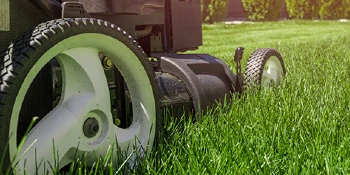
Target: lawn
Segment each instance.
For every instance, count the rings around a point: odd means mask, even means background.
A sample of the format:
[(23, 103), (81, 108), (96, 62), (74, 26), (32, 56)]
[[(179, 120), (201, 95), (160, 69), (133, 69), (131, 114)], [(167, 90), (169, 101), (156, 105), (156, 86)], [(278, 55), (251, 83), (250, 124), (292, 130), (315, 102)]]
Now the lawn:
[(242, 63), (244, 67), (251, 53), (257, 48), (268, 47), (277, 49), (284, 58), (287, 74), (279, 88), (264, 89), (258, 92), (251, 91), (243, 93), (240, 97), (234, 96), (232, 100), (232, 105), (224, 104), (220, 105), (198, 122), (192, 122), (185, 117), (180, 121), (173, 121), (171, 117), (166, 118), (163, 143), (159, 145), (159, 149), (140, 162), (136, 169), (130, 169), (126, 166), (120, 166), (119, 170), (114, 170), (112, 164), (108, 164), (111, 154), (102, 161), (96, 163), (92, 169), (84, 169), (84, 162), (74, 162), (71, 167), (71, 174), (146, 174), (294, 174), (350, 174), (350, 168), (350, 30), (350, 23), (302, 21), (284, 21), (274, 22), (233, 25), (219, 24), (203, 26), (203, 46), (190, 53), (208, 53), (224, 60), (234, 70), (233, 56), (236, 47), (245, 46), (245, 53)]
[(220, 24), (203, 26), (203, 46), (193, 53), (209, 53), (224, 60), (234, 69), (233, 56), (235, 48), (239, 46), (245, 46), (244, 65), (254, 49), (262, 47), (271, 47), (279, 50), (284, 59), (287, 70), (287, 76), (279, 88), (266, 90), (257, 93), (251, 92), (245, 93), (242, 98), (234, 97), (232, 109), (225, 105), (215, 109), (214, 113), (205, 117), (202, 121), (195, 123), (183, 121), (178, 123), (170, 122), (165, 126), (165, 140), (157, 153), (160, 158), (154, 167), (154, 158), (149, 158), (139, 170), (148, 174), (295, 174), (350, 174), (350, 48), (350, 23), (301, 21), (278, 22), (235, 25)]

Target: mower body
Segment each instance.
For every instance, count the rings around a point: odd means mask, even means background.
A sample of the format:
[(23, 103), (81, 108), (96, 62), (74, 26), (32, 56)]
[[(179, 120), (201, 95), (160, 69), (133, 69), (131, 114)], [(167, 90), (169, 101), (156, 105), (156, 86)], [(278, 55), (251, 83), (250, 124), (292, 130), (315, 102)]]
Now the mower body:
[[(81, 0), (77, 1), (53, 0), (11, 0), (2, 4), (5, 10), (0, 17), (1, 21), (0, 32), (0, 49), (5, 49), (17, 37), (41, 23), (54, 19), (65, 18), (74, 18), (87, 17), (100, 19), (114, 24), (123, 29), (136, 40), (150, 59), (150, 62), (154, 69), (158, 85), (161, 104), (164, 110), (169, 106), (172, 115), (181, 116), (184, 114), (195, 114), (199, 115), (218, 102), (225, 102), (225, 98), (229, 101), (231, 94), (240, 91), (240, 83), (237, 75), (233, 75), (228, 66), (220, 60), (212, 56), (205, 54), (178, 54), (181, 52), (197, 49), (202, 43), (201, 5), (199, 0)], [(40, 87), (36, 88), (39, 92), (44, 87), (48, 88), (53, 86), (50, 82), (50, 78), (41, 78), (49, 81), (40, 83)], [(52, 71), (47, 68), (47, 72), (43, 73), (38, 76), (51, 77)], [(40, 98), (48, 103), (53, 101), (42, 94)], [(54, 89), (47, 92), (54, 92), (58, 90)]]
[[(110, 160), (114, 167), (118, 169), (131, 167), (150, 150), (158, 145), (162, 138), (163, 121), (165, 116), (177, 118), (192, 116), (194, 120), (198, 120), (214, 106), (218, 103), (230, 103), (232, 95), (250, 87), (270, 87), (276, 85), (285, 74), (285, 69), (282, 57), (274, 48), (261, 48), (254, 51), (249, 57), (244, 78), (241, 71), (241, 61), (244, 48), (238, 47), (232, 56), (236, 66), (235, 75), (223, 61), (208, 54), (188, 54), (183, 52), (197, 49), (202, 43), (201, 0), (3, 0), (0, 6), (0, 65), (1, 69), (0, 84), (0, 114), (2, 118), (0, 125), (0, 142), (1, 156), (4, 163), (0, 172), (28, 173), (33, 174), (45, 172), (45, 164), (64, 172), (70, 162), (75, 162), (78, 154), (84, 157), (84, 166), (95, 166), (97, 160)], [(120, 161), (119, 153), (130, 155), (120, 167), (116, 167)], [(103, 157), (112, 150), (115, 145), (118, 153)]]

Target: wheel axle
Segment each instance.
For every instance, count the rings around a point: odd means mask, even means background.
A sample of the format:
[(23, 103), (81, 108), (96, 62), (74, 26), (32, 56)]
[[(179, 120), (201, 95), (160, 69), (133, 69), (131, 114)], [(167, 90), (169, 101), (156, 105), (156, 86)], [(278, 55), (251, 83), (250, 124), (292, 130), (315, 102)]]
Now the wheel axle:
[(99, 130), (99, 125), (98, 121), (94, 118), (88, 118), (85, 122), (83, 126), (83, 131), (85, 136), (89, 138), (95, 137)]

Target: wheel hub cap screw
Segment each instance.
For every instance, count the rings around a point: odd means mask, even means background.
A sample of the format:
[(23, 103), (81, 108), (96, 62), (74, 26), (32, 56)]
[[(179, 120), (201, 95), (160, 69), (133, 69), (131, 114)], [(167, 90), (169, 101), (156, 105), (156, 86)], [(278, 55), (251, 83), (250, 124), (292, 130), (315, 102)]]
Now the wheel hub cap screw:
[(84, 135), (89, 138), (91, 138), (95, 136), (98, 133), (99, 129), (99, 125), (98, 121), (94, 118), (88, 118), (85, 122), (83, 128)]
[(120, 119), (116, 118), (114, 121), (115, 125), (118, 126), (122, 123), (121, 122)]
[(104, 57), (102, 60), (103, 67), (106, 69), (110, 69), (111, 68), (113, 64), (111, 60), (107, 57)]

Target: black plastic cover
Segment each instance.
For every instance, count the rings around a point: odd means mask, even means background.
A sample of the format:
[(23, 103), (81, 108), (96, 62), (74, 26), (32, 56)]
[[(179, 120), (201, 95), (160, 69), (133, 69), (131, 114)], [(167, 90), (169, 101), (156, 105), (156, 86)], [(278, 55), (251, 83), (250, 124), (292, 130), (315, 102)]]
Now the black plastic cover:
[(79, 0), (84, 6), (88, 13), (111, 13), (128, 14), (147, 15), (152, 13), (156, 11), (163, 10), (164, 8), (164, 0)]
[(235, 92), (234, 87), (235, 78), (232, 73), (228, 66), (222, 61), (210, 55), (206, 54), (171, 54), (157, 53), (151, 55), (156, 58), (160, 61), (160, 67), (161, 71), (171, 74), (179, 78), (187, 87), (190, 93), (192, 99), (194, 111), (199, 119), (202, 112), (206, 112), (208, 108), (212, 107), (214, 105), (218, 102), (222, 103), (229, 102), (231, 98), (231, 94)]
[(164, 44), (165, 49), (171, 52), (178, 51), (184, 51), (192, 49), (196, 49), (202, 45), (202, 30), (201, 11), (201, 7), (200, 0), (185, 1), (175, 0), (166, 0), (166, 21), (165, 27), (166, 31), (166, 41)]
[(178, 118), (182, 117), (183, 115), (188, 116), (192, 115), (193, 113), (192, 101), (187, 88), (183, 81), (173, 75), (166, 73), (156, 72), (156, 78), (158, 85), (158, 89), (161, 105), (162, 110), (164, 115), (168, 115), (173, 117)]

